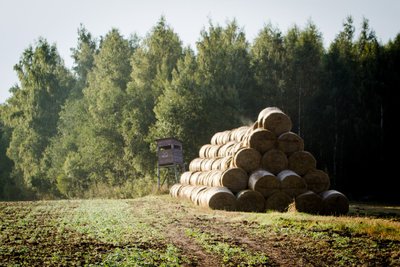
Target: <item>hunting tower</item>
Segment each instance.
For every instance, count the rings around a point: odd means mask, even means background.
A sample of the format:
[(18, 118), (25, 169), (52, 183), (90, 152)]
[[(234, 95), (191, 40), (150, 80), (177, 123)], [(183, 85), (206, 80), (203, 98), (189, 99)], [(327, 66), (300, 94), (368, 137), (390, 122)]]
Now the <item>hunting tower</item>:
[[(169, 185), (169, 180), (168, 173), (170, 169), (174, 170), (175, 183), (178, 179), (179, 172), (184, 172), (185, 168), (183, 158), (183, 151), (182, 142), (172, 137), (168, 138), (156, 139), (157, 145), (158, 166), (157, 170), (158, 182), (158, 188), (159, 190), (164, 183), (166, 179)], [(161, 180), (160, 171), (161, 168), (166, 168), (167, 172), (164, 178)]]

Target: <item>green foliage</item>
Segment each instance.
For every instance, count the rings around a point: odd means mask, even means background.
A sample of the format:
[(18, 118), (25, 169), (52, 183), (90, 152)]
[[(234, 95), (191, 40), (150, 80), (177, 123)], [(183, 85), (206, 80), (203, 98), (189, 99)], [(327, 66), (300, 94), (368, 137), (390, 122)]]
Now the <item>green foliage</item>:
[(81, 24), (78, 30), (78, 43), (77, 48), (72, 48), (71, 50), (75, 65), (73, 68), (78, 78), (77, 87), (76, 85), (77, 91), (77, 96), (81, 96), (82, 89), (87, 86), (88, 74), (92, 69), (94, 65), (94, 55), (98, 52), (97, 45), (92, 36), (90, 32), (88, 32), (86, 28)]
[(253, 105), (255, 106), (254, 113), (268, 106), (275, 106), (280, 107), (284, 110), (287, 105), (285, 96), (286, 88), (286, 50), (284, 44), (284, 37), (280, 31), (269, 24), (262, 29), (251, 47), (251, 65), (255, 81), (255, 85), (256, 89), (254, 93), (255, 95)]
[(196, 240), (204, 249), (210, 253), (220, 255), (225, 266), (264, 266), (268, 264), (268, 258), (265, 254), (261, 253), (250, 253), (244, 248), (236, 245), (228, 244), (229, 239), (223, 241), (224, 238), (217, 235), (209, 234), (202, 231), (190, 229), (186, 229), (185, 232), (186, 235)]
[(395, 95), (399, 82), (400, 35), (385, 45), (381, 44), (365, 18), (362, 24), (359, 36), (355, 36), (355, 29), (351, 16), (345, 19), (342, 30), (328, 48), (324, 50), (322, 36), (315, 24), (310, 21), (303, 27), (294, 26), (284, 33), (268, 23), (250, 45), (235, 19), (224, 26), (210, 24), (202, 30), (194, 52), (189, 48), (184, 49), (178, 36), (162, 17), (144, 39), (135, 35), (125, 38), (115, 29), (95, 39), (83, 25), (78, 30), (77, 46), (71, 50), (74, 61), (73, 74), (66, 68), (55, 47), (43, 39), (25, 50), (15, 68), (20, 82), (9, 90), (13, 95), (0, 109), (0, 198), (55, 197), (132, 197), (150, 193), (153, 189), (156, 161), (154, 139), (173, 136), (183, 141), (186, 163), (196, 156), (201, 145), (208, 143), (213, 133), (247, 124), (253, 123), (259, 111), (267, 106), (277, 106), (285, 111), (293, 121), (293, 130), (302, 136), (310, 152), (318, 159), (318, 167), (330, 173), (332, 186), (355, 198), (370, 194), (398, 201), (390, 175), (384, 176), (385, 181), (376, 185), (376, 180), (388, 166), (394, 166), (394, 158), (389, 156), (397, 123)]
[[(251, 109), (252, 102), (251, 83), (252, 77), (250, 73), (250, 60), (248, 52), (248, 44), (245, 38), (245, 34), (238, 26), (236, 21), (232, 21), (225, 27), (210, 25), (208, 29), (201, 32), (201, 37), (197, 44), (198, 55), (197, 53), (198, 71), (200, 86), (200, 92), (203, 96), (203, 109), (207, 111), (204, 115), (209, 133), (209, 139), (214, 132), (240, 126), (242, 117), (246, 119), (251, 115), (247, 112)], [(256, 114), (251, 114), (254, 118)]]
[(14, 87), (12, 96), (4, 107), (3, 118), (5, 125), (13, 129), (7, 154), (14, 163), (13, 177), (23, 177), (24, 185), (40, 194), (53, 194), (52, 181), (46, 180), (41, 167), (41, 162), (44, 152), (52, 137), (56, 134), (57, 128), (57, 123), (59, 118), (58, 114), (70, 90), (74, 85), (74, 81), (69, 71), (64, 67), (63, 62), (58, 54), (55, 46), (50, 44), (42, 38), (37, 42), (36, 47), (30, 47), (24, 51), (20, 61), (15, 67), (17, 73), (21, 83), (20, 87)]
[(208, 111), (203, 110), (204, 103), (199, 88), (199, 81), (196, 73), (197, 69), (197, 63), (194, 55), (192, 51), (188, 49), (182, 59), (177, 62), (177, 69), (173, 73), (171, 82), (167, 84), (164, 93), (159, 98), (154, 110), (156, 117), (156, 122), (151, 129), (151, 134), (154, 139), (172, 136), (182, 141), (185, 145), (185, 156), (187, 163), (191, 159), (197, 156), (199, 144), (208, 142), (209, 134), (203, 125), (205, 124), (204, 118)]
[[(10, 176), (13, 167), (13, 163), (6, 154), (7, 149), (10, 143), (10, 137), (12, 133), (11, 129), (5, 126), (0, 119), (0, 199), (5, 199), (7, 200), (21, 198), (22, 196), (21, 191), (20, 193), (21, 187), (21, 181), (16, 179), (12, 179)], [(3, 106), (0, 106), (0, 117), (1, 119), (1, 114)]]
[(132, 163), (132, 167), (143, 173), (154, 173), (155, 161), (155, 150), (150, 150), (151, 144), (154, 144), (153, 136), (149, 133), (151, 126), (156, 123), (154, 108), (159, 98), (163, 93), (166, 86), (172, 78), (172, 72), (176, 66), (178, 59), (182, 57), (182, 51), (181, 42), (179, 38), (172, 28), (167, 25), (164, 18), (162, 18), (143, 41), (142, 45), (136, 50), (132, 57), (131, 66), (132, 64), (131, 82), (128, 84), (127, 93), (128, 102), (124, 109), (122, 131), (123, 140), (126, 144), (125, 152), (125, 156), (128, 161)]

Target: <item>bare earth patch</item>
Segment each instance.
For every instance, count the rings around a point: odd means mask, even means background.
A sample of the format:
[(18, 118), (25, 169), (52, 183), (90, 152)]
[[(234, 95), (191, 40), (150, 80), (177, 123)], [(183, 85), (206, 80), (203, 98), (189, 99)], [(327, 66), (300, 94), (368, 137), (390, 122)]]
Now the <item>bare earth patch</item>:
[(397, 207), (391, 207), (389, 213), (379, 219), (379, 209), (374, 205), (372, 217), (368, 217), (368, 205), (359, 206), (348, 216), (340, 217), (314, 216), (295, 212), (283, 213), (266, 213), (262, 214), (216, 211), (197, 207), (187, 202), (181, 202), (166, 195), (129, 200), (90, 200), (23, 202), (0, 202), (0, 266), (14, 265), (31, 266), (75, 266), (79, 265), (150, 266), (250, 266), (400, 266), (400, 229), (399, 216), (392, 212)]

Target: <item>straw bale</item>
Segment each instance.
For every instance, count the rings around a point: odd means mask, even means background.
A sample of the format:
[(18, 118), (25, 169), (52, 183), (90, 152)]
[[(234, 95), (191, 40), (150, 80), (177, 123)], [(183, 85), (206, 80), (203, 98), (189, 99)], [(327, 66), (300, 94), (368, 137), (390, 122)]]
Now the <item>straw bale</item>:
[(244, 134), (249, 127), (247, 126), (243, 126), (236, 128), (232, 130), (231, 137), (231, 141), (240, 142), (243, 137)]
[(329, 215), (343, 215), (348, 213), (349, 209), (349, 202), (346, 196), (342, 193), (338, 191), (334, 190), (329, 190), (321, 193), (323, 207), (322, 214)]
[(274, 133), (268, 130), (259, 128), (260, 129), (252, 130), (252, 131), (244, 140), (244, 145), (251, 148), (255, 149), (261, 153), (262, 154), (271, 149), (275, 146), (276, 142), (276, 137)]
[(179, 196), (184, 199), (189, 200), (191, 200), (192, 191), (196, 188), (196, 186), (190, 185), (182, 185), (182, 187), (180, 191), (180, 195)]
[(180, 192), (182, 188), (182, 185), (178, 183), (176, 184), (174, 184), (170, 189), (170, 194), (171, 196), (176, 198), (180, 197)]
[(232, 164), (234, 167), (239, 167), (243, 169), (247, 172), (251, 172), (259, 168), (260, 166), (261, 155), (257, 150), (250, 148), (241, 148), (235, 155), (233, 159)]
[(260, 112), (258, 116), (258, 127), (266, 129), (272, 132), (277, 136), (281, 135), (283, 133), (290, 131), (292, 127), (292, 123), (290, 118), (283, 112), (278, 108), (274, 107), (268, 107)]
[(210, 164), (208, 169), (206, 170), (220, 170), (221, 168), (221, 160), (223, 159), (219, 158), (213, 158), (215, 159), (210, 159), (211, 164)]
[(288, 165), (288, 160), (286, 154), (280, 150), (276, 149), (272, 149), (265, 153), (264, 154), (261, 160), (261, 167), (266, 170), (276, 175), (277, 174), (283, 170), (287, 169)]
[(220, 165), (219, 169), (221, 170), (225, 170), (229, 168), (232, 164), (233, 157), (231, 156), (226, 156), (228, 157), (221, 158), (220, 161)]
[(247, 188), (249, 178), (247, 174), (243, 169), (235, 167), (226, 170), (221, 173), (220, 178), (220, 185), (228, 188), (233, 192), (238, 192), (242, 190)]
[(190, 200), (197, 205), (199, 205), (199, 198), (202, 192), (203, 191), (207, 189), (209, 187), (205, 186), (195, 186), (195, 188), (191, 191)]
[(251, 173), (248, 183), (248, 187), (253, 190), (261, 193), (264, 197), (268, 197), (280, 190), (280, 182), (275, 175), (263, 169), (259, 169)]
[(236, 198), (233, 194), (228, 188), (222, 187), (210, 187), (205, 190), (201, 191), (201, 192), (198, 198), (199, 200), (198, 202), (200, 206), (207, 207), (218, 210), (235, 210), (236, 208)]
[(265, 204), (265, 200), (261, 193), (251, 190), (247, 189), (241, 191), (236, 195), (237, 199), (237, 210), (247, 212), (259, 212), (264, 211)]
[(210, 144), (205, 144), (207, 145), (204, 145), (200, 148), (199, 153), (199, 158), (207, 158), (208, 156), (208, 150), (212, 147), (214, 146)]
[(180, 184), (190, 184), (190, 178), (193, 172), (189, 171), (185, 171), (187, 172), (182, 173), (180, 179)]
[(288, 168), (301, 176), (306, 174), (309, 171), (316, 168), (316, 160), (313, 155), (309, 152), (305, 151), (297, 151), (292, 154), (288, 159)]
[(236, 143), (235, 141), (229, 141), (229, 142), (221, 146), (218, 150), (217, 157), (225, 157), (230, 155), (230, 152), (232, 148)]
[(200, 158), (196, 158), (192, 160), (189, 165), (189, 171), (201, 171), (201, 165), (202, 163), (205, 159)]
[(316, 169), (312, 169), (306, 173), (303, 177), (307, 185), (307, 188), (312, 191), (316, 193), (320, 193), (329, 189), (330, 183), (330, 179), (328, 175), (328, 174), (321, 170)]
[(308, 191), (304, 193), (299, 195), (295, 198), (295, 206), (297, 211), (302, 212), (313, 214), (319, 214), (322, 210), (322, 200), (321, 196), (320, 196), (314, 192), (310, 191)]
[(268, 210), (280, 211), (281, 212), (287, 211), (289, 205), (293, 202), (293, 198), (281, 191), (279, 191), (266, 198), (265, 205), (265, 209)]
[(288, 132), (281, 134), (278, 138), (278, 149), (282, 150), (285, 154), (290, 155), (295, 152), (304, 150), (304, 142), (302, 138), (296, 134), (292, 132)]
[(290, 170), (282, 170), (277, 176), (278, 180), (280, 180), (281, 184), (281, 190), (286, 193), (291, 197), (295, 197), (307, 191), (307, 187), (306, 183), (303, 178), (298, 175), (292, 171)]

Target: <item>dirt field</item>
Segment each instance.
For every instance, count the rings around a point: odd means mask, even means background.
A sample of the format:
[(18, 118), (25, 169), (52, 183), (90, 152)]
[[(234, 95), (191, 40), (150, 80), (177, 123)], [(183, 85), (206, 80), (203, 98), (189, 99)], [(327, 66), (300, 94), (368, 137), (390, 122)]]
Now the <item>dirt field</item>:
[(262, 214), (216, 211), (199, 208), (187, 202), (181, 202), (166, 195), (129, 200), (87, 200), (23, 202), (0, 202), (0, 266), (7, 266), (136, 266), (361, 266), (400, 266), (400, 208), (362, 204), (352, 205), (349, 216), (343, 217), (315, 216), (290, 211), (286, 213), (266, 213)]

